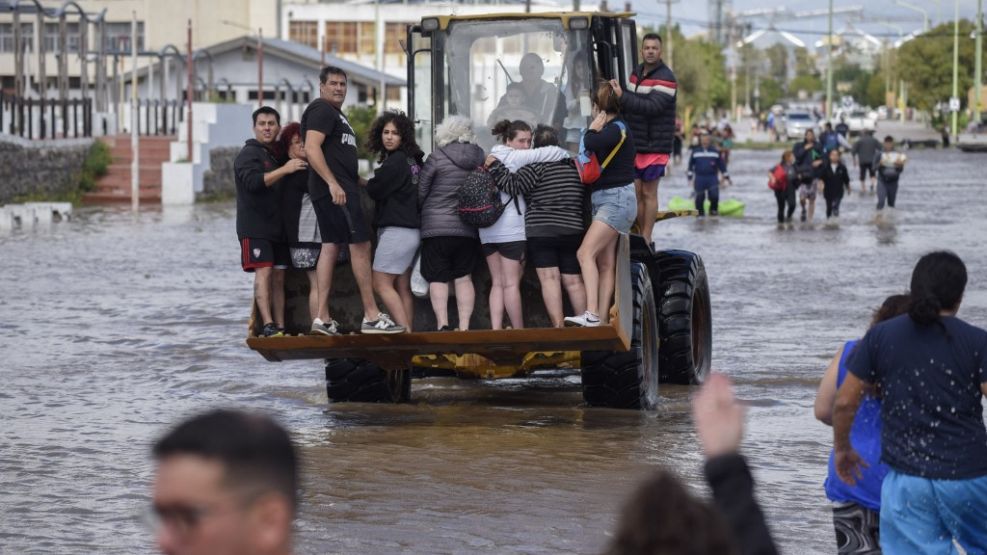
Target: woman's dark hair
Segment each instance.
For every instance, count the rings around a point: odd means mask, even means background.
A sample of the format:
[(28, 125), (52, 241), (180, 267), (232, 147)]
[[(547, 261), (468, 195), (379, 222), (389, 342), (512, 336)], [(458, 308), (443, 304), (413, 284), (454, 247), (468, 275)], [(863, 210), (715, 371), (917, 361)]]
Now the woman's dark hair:
[(291, 122), (282, 128), (277, 140), (278, 150), (282, 157), (287, 158), (289, 157), (289, 151), (292, 140), (295, 136), (301, 137), (301, 127), (299, 122)]
[(610, 114), (616, 114), (620, 112), (620, 106), (619, 99), (609, 82), (605, 81), (601, 81), (597, 87), (594, 96), (594, 104), (601, 110)]
[(496, 123), (491, 130), (492, 135), (498, 137), (502, 143), (515, 139), (519, 132), (527, 132), (531, 134), (532, 130), (529, 124), (521, 120), (516, 120), (512, 121), (505, 119)]
[(901, 315), (908, 313), (911, 305), (911, 296), (908, 294), (895, 294), (887, 297), (880, 307), (873, 312), (871, 326)]
[(424, 153), (416, 142), (413, 122), (402, 112), (396, 111), (386, 111), (376, 118), (372, 124), (366, 145), (367, 149), (372, 152), (378, 154), (378, 162), (384, 161), (388, 153), (383, 144), (382, 137), (383, 130), (387, 124), (393, 123), (401, 138), (401, 143), (398, 148), (411, 158), (418, 159), (423, 157)]
[(637, 555), (666, 554), (689, 555), (728, 555), (737, 553), (728, 528), (719, 512), (706, 502), (693, 496), (676, 476), (667, 470), (660, 470), (657, 474), (640, 486), (623, 508), (614, 539), (605, 551), (606, 555)]
[(965, 265), (956, 254), (946, 251), (938, 251), (923, 255), (914, 268), (911, 280), (911, 303), (908, 313), (912, 320), (919, 325), (929, 325), (940, 321), (940, 311), (957, 309), (962, 298), (967, 281), (967, 273)]
[(533, 136), (533, 146), (536, 148), (547, 146), (559, 146), (559, 141), (557, 132), (553, 127), (545, 125), (538, 125), (534, 131)]

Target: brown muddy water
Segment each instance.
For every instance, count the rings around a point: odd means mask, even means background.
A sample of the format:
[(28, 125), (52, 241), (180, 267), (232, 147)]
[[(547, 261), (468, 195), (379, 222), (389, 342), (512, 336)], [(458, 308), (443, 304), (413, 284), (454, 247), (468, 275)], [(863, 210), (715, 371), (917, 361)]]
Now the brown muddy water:
[[(687, 408), (693, 388), (664, 387), (660, 411), (648, 413), (593, 409), (582, 406), (577, 374), (545, 372), (533, 379), (489, 382), (437, 378), (415, 381), (411, 405), (327, 405), (319, 362), (268, 363), (244, 346), (251, 279), (239, 270), (231, 203), (131, 213), (115, 209), (80, 209), (71, 221), (0, 237), (0, 553), (151, 553), (155, 549), (138, 516), (146, 506), (153, 467), (148, 456), (150, 442), (176, 419), (213, 406), (236, 406), (271, 412), (286, 423), (303, 449), (304, 491), (297, 536), (300, 553), (596, 553), (608, 542), (621, 501), (647, 471), (662, 465), (674, 468), (702, 494), (701, 458)], [(711, 282), (714, 323), (714, 369), (731, 375), (749, 409), (745, 446), (774, 535), (785, 553), (833, 552), (829, 506), (821, 488), (832, 433), (811, 416), (816, 384), (829, 358), (843, 341), (862, 334), (870, 311), (887, 295), (905, 290), (912, 265), (922, 253), (935, 248), (952, 248), (966, 260), (972, 280), (960, 316), (987, 326), (987, 264), (983, 157), (955, 152), (914, 151), (902, 182), (896, 221), (878, 226), (872, 222), (874, 195), (847, 198), (839, 227), (797, 225), (778, 230), (765, 174), (778, 153), (736, 151), (731, 169), (736, 185), (724, 194), (748, 202), (744, 220), (672, 221), (656, 226), (656, 239), (661, 247), (693, 249), (704, 256)], [(662, 186), (662, 198), (687, 194), (682, 168)]]

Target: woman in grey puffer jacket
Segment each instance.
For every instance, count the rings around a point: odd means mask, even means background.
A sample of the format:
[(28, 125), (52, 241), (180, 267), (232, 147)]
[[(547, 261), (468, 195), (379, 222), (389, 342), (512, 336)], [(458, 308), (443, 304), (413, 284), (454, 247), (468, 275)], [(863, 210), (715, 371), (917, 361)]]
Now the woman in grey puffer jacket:
[(472, 122), (464, 116), (450, 116), (436, 128), (436, 147), (425, 163), (419, 178), (419, 202), (421, 206), (421, 274), (429, 284), (430, 299), (440, 332), (450, 330), (448, 314), (449, 281), (454, 282), (459, 321), (458, 329), (467, 331), (474, 306), (475, 294), (471, 275), (478, 258), (479, 244), (477, 230), (461, 221), (458, 214), (457, 192), (469, 173), (484, 163), (485, 152), (473, 142)]

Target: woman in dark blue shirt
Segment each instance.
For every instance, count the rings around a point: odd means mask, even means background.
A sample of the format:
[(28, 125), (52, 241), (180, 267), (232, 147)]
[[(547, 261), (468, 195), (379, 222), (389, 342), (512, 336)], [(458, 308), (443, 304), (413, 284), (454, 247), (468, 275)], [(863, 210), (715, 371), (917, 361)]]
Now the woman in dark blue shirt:
[(584, 314), (565, 318), (565, 325), (593, 327), (606, 323), (615, 282), (616, 242), (621, 233), (628, 233), (637, 215), (637, 200), (634, 187), (635, 171), (634, 161), (636, 150), (626, 125), (620, 117), (619, 99), (609, 83), (600, 83), (594, 98), (594, 108), (596, 115), (583, 139), (585, 149), (594, 153), (602, 165), (609, 157), (609, 163), (603, 168), (599, 179), (590, 185), (592, 212), (592, 221), (577, 253), (587, 294), (587, 309)]
[(835, 468), (841, 480), (852, 485), (861, 477), (863, 461), (850, 442), (851, 426), (868, 384), (878, 386), (882, 396), (881, 461), (890, 468), (881, 488), (881, 547), (887, 553), (952, 553), (954, 540), (968, 553), (987, 553), (987, 527), (983, 518), (987, 513), (987, 429), (984, 424), (982, 401), (987, 392), (987, 332), (956, 318), (967, 281), (967, 271), (962, 261), (953, 253), (941, 251), (922, 256), (912, 273), (910, 312), (877, 325), (866, 334), (848, 360), (848, 376), (838, 391), (834, 409)]

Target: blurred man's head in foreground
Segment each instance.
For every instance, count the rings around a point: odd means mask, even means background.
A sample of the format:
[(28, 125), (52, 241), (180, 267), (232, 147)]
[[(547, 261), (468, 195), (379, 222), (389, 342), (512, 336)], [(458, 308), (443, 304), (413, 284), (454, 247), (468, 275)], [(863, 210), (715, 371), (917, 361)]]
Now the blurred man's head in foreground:
[(152, 499), (156, 540), (162, 552), (169, 555), (224, 554), (284, 555), (291, 552), (292, 524), (297, 506), (298, 464), (295, 449), (287, 432), (269, 417), (228, 410), (217, 410), (196, 416), (177, 425), (153, 446), (153, 455), (157, 463)]

